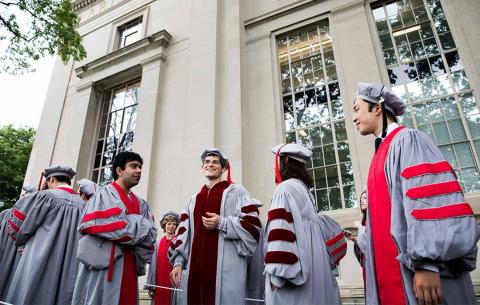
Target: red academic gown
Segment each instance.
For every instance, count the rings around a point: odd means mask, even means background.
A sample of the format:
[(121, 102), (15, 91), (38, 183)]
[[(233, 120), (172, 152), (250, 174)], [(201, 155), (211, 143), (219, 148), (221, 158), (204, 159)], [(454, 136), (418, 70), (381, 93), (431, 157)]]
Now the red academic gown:
[[(155, 284), (158, 286), (170, 287), (171, 285), (170, 277), (169, 275), (173, 268), (170, 263), (167, 256), (168, 250), (170, 248), (172, 239), (167, 239), (165, 235), (160, 241), (158, 246), (157, 255), (156, 269), (155, 280)], [(155, 288), (155, 292), (154, 305), (171, 305), (171, 292), (168, 290), (159, 288)]]
[(373, 252), (382, 254), (374, 256), (378, 292), (380, 304), (391, 304), (400, 305), (405, 304), (405, 294), (403, 290), (402, 277), (400, 269), (400, 263), (396, 258), (398, 255), (398, 251), (391, 233), (391, 202), (385, 172), (385, 164), (390, 145), (394, 137), (403, 127), (399, 127), (386, 136), (373, 158), (369, 171), (368, 182), (368, 201), (369, 215), (373, 245)]

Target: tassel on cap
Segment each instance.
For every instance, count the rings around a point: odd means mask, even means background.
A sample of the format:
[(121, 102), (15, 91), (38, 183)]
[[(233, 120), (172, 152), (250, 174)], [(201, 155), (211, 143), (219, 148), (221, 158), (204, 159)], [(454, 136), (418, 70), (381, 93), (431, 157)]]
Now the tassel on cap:
[(43, 171), (40, 176), (38, 187), (38, 191), (42, 190), (41, 189), (43, 178)]
[(280, 152), (283, 147), (288, 144), (283, 144), (278, 150), (275, 156), (275, 171), (276, 183), (279, 184), (282, 182), (282, 179), (280, 171), (279, 158)]
[(231, 178), (231, 170), (230, 163), (228, 160), (227, 167), (227, 181), (229, 184), (233, 182)]

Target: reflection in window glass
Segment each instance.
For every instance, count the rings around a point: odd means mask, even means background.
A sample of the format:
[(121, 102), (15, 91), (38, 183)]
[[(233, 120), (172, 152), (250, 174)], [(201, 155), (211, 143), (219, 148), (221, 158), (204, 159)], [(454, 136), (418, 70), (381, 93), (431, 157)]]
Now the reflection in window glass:
[[(285, 139), (287, 143), (295, 142), (303, 144), (313, 151), (313, 156), (307, 164), (314, 179), (317, 209), (322, 211), (354, 207), (356, 203), (356, 197), (353, 176), (353, 172), (344, 120), (344, 114), (341, 90), (339, 86), (334, 53), (328, 23), (328, 21), (289, 33), (277, 38), (277, 45), (282, 96)], [(391, 35), (387, 34), (385, 38), (385, 49), (392, 48)]]
[(446, 158), (456, 170), (461, 185), (466, 192), (480, 192), (479, 172), (480, 114), (478, 103), (475, 99), (463, 63), (459, 54), (440, 0), (400, 0), (384, 4), (371, 6), (381, 46), (378, 50), (383, 54), (391, 87), (408, 105), (406, 114), (401, 119), (402, 124), (418, 129), (428, 134), (440, 148)]
[(131, 151), (133, 146), (134, 134), (136, 119), (139, 93), (140, 91), (140, 80), (134, 81), (109, 90), (105, 94), (104, 101), (102, 105), (100, 125), (93, 171), (92, 180), (100, 185), (104, 185), (108, 183), (112, 180), (111, 167), (112, 162), (117, 153), (123, 151)]

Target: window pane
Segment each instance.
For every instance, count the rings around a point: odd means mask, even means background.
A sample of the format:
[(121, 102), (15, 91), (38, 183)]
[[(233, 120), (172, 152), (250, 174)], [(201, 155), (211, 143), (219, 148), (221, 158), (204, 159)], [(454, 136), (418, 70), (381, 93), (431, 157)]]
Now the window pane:
[(474, 115), (470, 116), (467, 116), (466, 118), (467, 124), (469, 128), (472, 138), (476, 139), (479, 138), (480, 138), (480, 115)]
[(347, 186), (342, 190), (344, 190), (345, 206), (345, 208), (352, 208), (357, 206), (356, 202), (357, 202), (355, 190), (354, 186)]
[[(317, 206), (321, 210), (327, 210), (332, 208), (330, 192), (329, 188), (335, 187), (334, 193), (336, 208), (344, 206), (341, 195), (347, 185), (343, 181), (353, 184), (353, 175), (343, 177), (339, 180), (339, 169), (340, 163), (350, 165), (350, 157), (344, 120), (344, 106), (342, 102), (342, 94), (338, 79), (332, 38), (329, 33), (328, 20), (324, 20), (313, 26), (302, 28), (283, 36), (277, 37), (277, 45), (280, 79), (283, 94), (281, 102), (283, 109), (283, 119), (285, 123), (285, 141), (297, 141), (313, 150), (313, 155), (308, 161), (307, 167), (312, 168), (315, 182)], [(395, 61), (395, 54), (384, 11), (376, 13), (377, 25), (380, 31), (386, 31), (385, 51), (390, 53)], [(415, 19), (413, 12), (408, 18)], [(421, 41), (418, 32), (416, 41)], [(335, 123), (335, 132), (331, 129)]]
[(325, 188), (327, 187), (326, 178), (325, 168), (314, 169), (315, 183), (315, 185), (317, 189), (321, 188)]
[(342, 202), (339, 188), (329, 188), (329, 193), (330, 205), (332, 210), (342, 209)]
[[(110, 167), (114, 158), (118, 152), (132, 149), (133, 145), (137, 109), (140, 86), (140, 82), (136, 80), (132, 82), (106, 91), (102, 108), (107, 110), (102, 113), (98, 135), (98, 139), (96, 147), (93, 168), (92, 179), (102, 185), (110, 182), (112, 178)], [(113, 97), (110, 101), (111, 95)]]
[(460, 119), (454, 119), (456, 120), (452, 120), (448, 121), (448, 125), (452, 138), (453, 141), (463, 141), (467, 140), (467, 137), (464, 128)]
[(461, 144), (456, 144), (454, 145), (454, 149), (458, 159), (459, 165), (460, 167), (473, 166), (475, 165), (472, 153), (470, 149), (470, 145), (466, 143), (459, 143)]

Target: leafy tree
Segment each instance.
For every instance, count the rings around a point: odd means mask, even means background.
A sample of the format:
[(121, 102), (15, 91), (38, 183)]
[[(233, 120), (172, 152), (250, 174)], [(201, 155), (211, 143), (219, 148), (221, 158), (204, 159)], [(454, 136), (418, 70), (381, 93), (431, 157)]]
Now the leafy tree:
[(56, 53), (61, 57), (62, 61), (66, 62), (71, 59), (78, 61), (86, 57), (86, 52), (81, 43), (81, 37), (76, 30), (79, 24), (78, 14), (74, 11), (70, 0), (0, 0), (0, 71), (12, 74), (22, 73), (30, 70), (31, 63), (48, 54), (52, 55)]
[(35, 129), (30, 127), (22, 128), (15, 128), (11, 125), (0, 127), (0, 201), (3, 201), (7, 207), (13, 205), (18, 198), (23, 184), (24, 178), (32, 148), (35, 133)]

